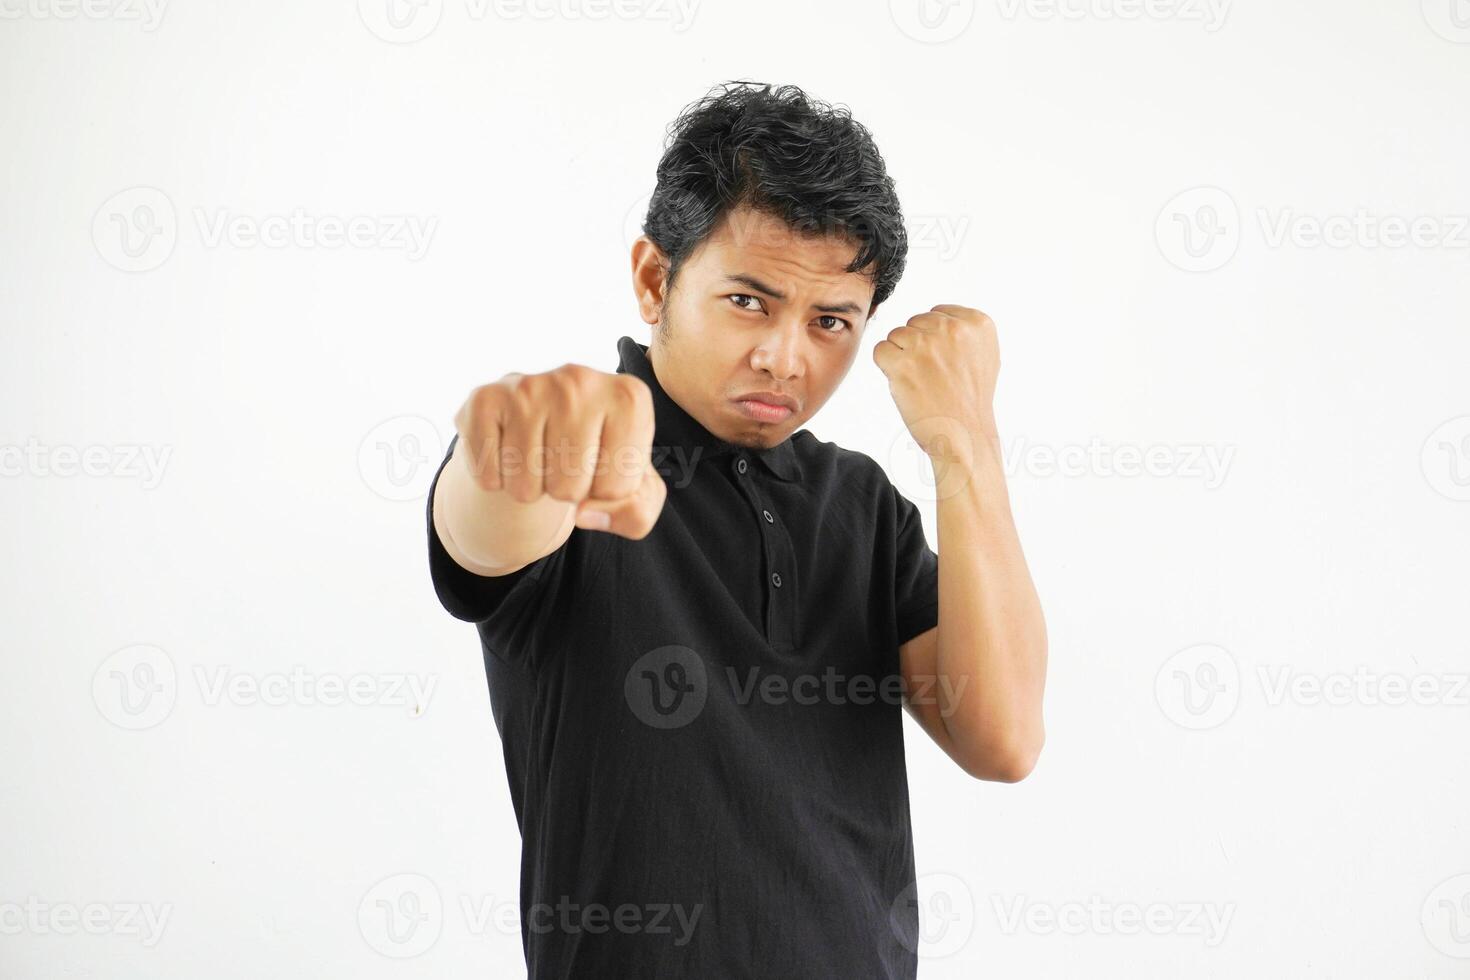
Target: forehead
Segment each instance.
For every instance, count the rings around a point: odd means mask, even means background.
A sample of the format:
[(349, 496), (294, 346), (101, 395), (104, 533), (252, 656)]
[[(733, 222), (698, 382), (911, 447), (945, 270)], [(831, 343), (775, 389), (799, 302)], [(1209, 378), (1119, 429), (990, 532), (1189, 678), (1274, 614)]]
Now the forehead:
[(691, 258), (711, 274), (722, 275), (741, 265), (744, 272), (757, 267), (766, 272), (802, 280), (815, 280), (830, 284), (871, 284), (869, 279), (857, 272), (845, 271), (857, 254), (858, 242), (837, 232), (810, 232), (792, 227), (779, 217), (763, 211), (743, 207), (727, 212)]

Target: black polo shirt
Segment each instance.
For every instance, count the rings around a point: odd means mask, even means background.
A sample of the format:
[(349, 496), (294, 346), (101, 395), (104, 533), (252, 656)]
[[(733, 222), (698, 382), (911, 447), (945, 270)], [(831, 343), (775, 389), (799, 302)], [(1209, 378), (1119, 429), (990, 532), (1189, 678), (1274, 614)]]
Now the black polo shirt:
[(773, 449), (757, 451), (720, 441), (660, 387), (642, 344), (622, 336), (618, 372), (636, 374), (652, 389), (655, 417), (654, 460), (670, 489), (655, 527), (641, 542), (577, 528), (559, 550), (505, 577), (480, 577), (457, 566), (435, 535), (429, 499), (429, 563), (438, 599), (450, 614), (477, 626), (522, 842), (520, 897), (523, 944), (531, 978), (879, 978), (916, 976), (917, 919), (898, 658), (899, 645), (937, 624), (937, 557), (927, 544), (917, 508), (895, 489), (875, 460), (800, 431)]

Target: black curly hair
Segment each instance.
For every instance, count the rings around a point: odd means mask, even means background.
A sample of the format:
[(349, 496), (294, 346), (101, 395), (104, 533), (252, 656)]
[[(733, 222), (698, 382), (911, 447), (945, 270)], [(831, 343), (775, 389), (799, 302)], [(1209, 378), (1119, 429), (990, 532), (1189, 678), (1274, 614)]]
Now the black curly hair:
[(847, 108), (816, 100), (795, 85), (772, 86), (747, 80), (717, 84), (708, 94), (685, 108), (670, 126), (642, 231), (669, 257), (668, 288), (672, 289), (679, 267), (730, 210), (743, 206), (774, 215), (802, 234), (837, 234), (857, 245), (857, 254), (845, 271), (869, 274), (875, 289), (871, 305), (873, 310), (892, 293), (902, 274), (907, 254), (907, 238), (895, 189), (869, 131), (852, 118)]

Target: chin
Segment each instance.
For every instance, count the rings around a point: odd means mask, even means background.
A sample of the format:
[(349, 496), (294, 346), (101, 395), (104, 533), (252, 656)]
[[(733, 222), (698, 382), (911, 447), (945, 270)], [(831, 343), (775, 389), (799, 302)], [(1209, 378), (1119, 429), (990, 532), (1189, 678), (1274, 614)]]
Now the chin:
[(748, 435), (748, 440), (746, 444), (755, 449), (769, 449), (781, 443), (789, 435), (790, 427), (784, 423), (780, 426), (768, 425), (763, 426)]

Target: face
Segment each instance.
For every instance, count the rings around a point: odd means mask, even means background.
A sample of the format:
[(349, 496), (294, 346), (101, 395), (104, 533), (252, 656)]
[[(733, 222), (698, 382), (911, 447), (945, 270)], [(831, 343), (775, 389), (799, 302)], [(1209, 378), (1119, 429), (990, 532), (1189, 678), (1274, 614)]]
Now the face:
[(833, 236), (804, 236), (774, 216), (744, 208), (731, 211), (682, 264), (673, 289), (666, 289), (667, 257), (643, 236), (633, 246), (633, 281), (643, 319), (654, 326), (648, 357), (661, 386), (683, 408), (713, 434), (729, 442), (760, 449), (777, 445), (797, 430), (826, 402), (854, 362), (869, 315), (874, 283), (866, 275), (843, 271), (856, 255), (856, 243)]

